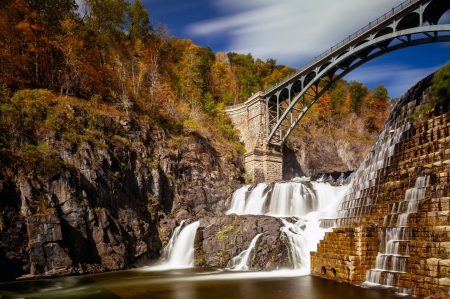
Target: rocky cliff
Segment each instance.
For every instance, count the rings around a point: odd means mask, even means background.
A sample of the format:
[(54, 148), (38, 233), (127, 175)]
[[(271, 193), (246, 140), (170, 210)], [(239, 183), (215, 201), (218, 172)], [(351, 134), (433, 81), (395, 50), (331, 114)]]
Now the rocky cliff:
[(194, 134), (170, 135), (147, 119), (138, 119), (119, 113), (110, 115), (99, 110), (93, 111), (72, 104), (60, 109), (56, 118), (62, 121), (61, 127), (33, 128), (26, 131), (33, 143), (20, 151), (14, 151), (0, 147), (0, 268), (9, 270), (0, 272), (0, 281), (7, 281), (25, 275), (42, 277), (115, 270), (147, 265), (159, 257), (162, 246), (169, 238), (179, 219), (206, 217), (222, 213), (224, 202), (232, 193), (234, 185), (238, 184), (243, 169), (240, 160), (228, 145)]
[(371, 145), (366, 141), (348, 138), (348, 136), (337, 136), (317, 134), (294, 134), (289, 141), (289, 147), (283, 148), (283, 179), (288, 180), (294, 177), (309, 176), (317, 178), (321, 174), (342, 173), (355, 171), (359, 166), (368, 152), (370, 151)]

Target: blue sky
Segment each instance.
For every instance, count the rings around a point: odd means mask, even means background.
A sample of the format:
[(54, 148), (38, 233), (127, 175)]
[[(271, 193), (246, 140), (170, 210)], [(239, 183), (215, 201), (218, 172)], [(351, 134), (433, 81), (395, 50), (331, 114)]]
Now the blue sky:
[[(399, 4), (405, 0), (372, 0), (366, 1), (356, 0), (197, 0), (142, 0), (148, 11), (151, 18), (159, 20), (167, 25), (172, 35), (182, 38), (191, 38), (196, 45), (210, 46), (214, 52), (223, 52), (252, 53), (253, 57), (265, 60), (269, 58), (277, 59), (278, 64), (285, 64), (294, 68), (298, 68), (354, 32), (358, 30)], [(383, 83), (388, 89), (391, 97), (399, 97), (412, 85), (450, 60), (450, 42), (413, 47), (387, 54), (368, 63), (348, 75), (345, 79), (359, 81), (371, 88)], [(450, 20), (450, 11), (443, 17)]]

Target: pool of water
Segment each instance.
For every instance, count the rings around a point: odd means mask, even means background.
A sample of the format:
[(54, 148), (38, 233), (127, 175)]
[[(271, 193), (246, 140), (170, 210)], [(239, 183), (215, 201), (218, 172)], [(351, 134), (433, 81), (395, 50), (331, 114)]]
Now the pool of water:
[(285, 298), (293, 299), (297, 298), (308, 299), (332, 299), (343, 298), (347, 299), (374, 298), (384, 299), (393, 298), (413, 298), (408, 296), (400, 296), (384, 288), (376, 289), (369, 289), (312, 276), (301, 272), (289, 271), (261, 272), (239, 272), (214, 269), (191, 268), (175, 270), (163, 270), (149, 267), (145, 268), (91, 275), (53, 279), (23, 281), (0, 284), (0, 298), (140, 298), (163, 299), (243, 299), (281, 299)]

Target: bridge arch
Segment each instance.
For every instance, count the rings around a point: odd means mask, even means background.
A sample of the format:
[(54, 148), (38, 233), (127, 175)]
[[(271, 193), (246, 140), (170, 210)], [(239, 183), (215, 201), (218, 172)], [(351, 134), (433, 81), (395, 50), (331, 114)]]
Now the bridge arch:
[(450, 8), (450, 0), (408, 0), (376, 20), (322, 54), (293, 74), (265, 90), (254, 94), (246, 102), (226, 109), (231, 118), (233, 125), (241, 131), (241, 139), (244, 143), (247, 151), (244, 157), (244, 164), (247, 173), (254, 182), (273, 181), (280, 180), (282, 176), (283, 157), (281, 146), (296, 125), (314, 104), (333, 84), (352, 71), (366, 63), (385, 54), (408, 47), (429, 43), (450, 41), (450, 17), (446, 13)]
[[(270, 144), (281, 145), (288, 137), (296, 125), (315, 102), (335, 83), (353, 70), (374, 59), (388, 53), (408, 47), (430, 43), (450, 41), (450, 20), (438, 22), (450, 8), (450, 0), (408, 0), (375, 21), (370, 23), (353, 37), (348, 38), (322, 55), (317, 59), (296, 73), (275, 86), (267, 89), (264, 93), (267, 104), (273, 108), (272, 95), (288, 87), (290, 99), (284, 99), (282, 104), (278, 103), (277, 114), (268, 114), (267, 137), (266, 141)], [(300, 90), (297, 85), (293, 88), (295, 81), (302, 82)], [(318, 86), (320, 81), (326, 82), (320, 91)]]

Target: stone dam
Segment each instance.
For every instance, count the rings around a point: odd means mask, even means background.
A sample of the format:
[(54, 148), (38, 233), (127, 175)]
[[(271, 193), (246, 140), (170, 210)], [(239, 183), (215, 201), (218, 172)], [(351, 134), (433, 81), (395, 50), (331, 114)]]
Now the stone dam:
[(335, 217), (324, 221), (335, 227), (331, 232), (327, 232), (318, 245), (317, 251), (311, 252), (311, 274), (353, 284), (382, 285), (391, 287), (398, 292), (422, 296), (435, 296), (445, 298), (450, 297), (450, 190), (450, 113), (435, 112), (421, 113), (431, 101), (431, 75), (414, 86), (401, 98), (392, 111), (381, 133), (371, 151), (357, 171), (346, 196), (341, 199)]

